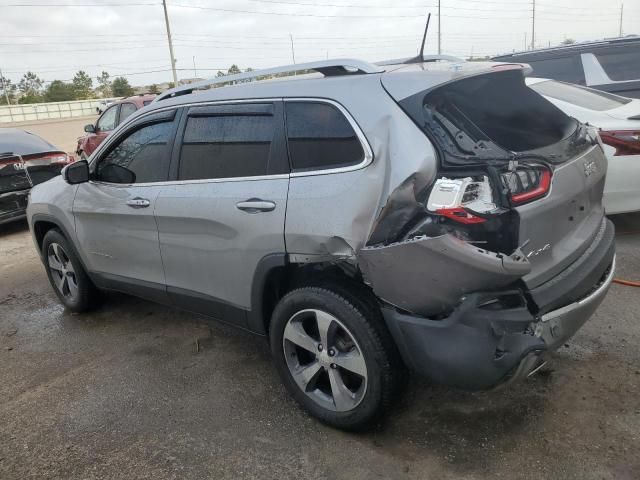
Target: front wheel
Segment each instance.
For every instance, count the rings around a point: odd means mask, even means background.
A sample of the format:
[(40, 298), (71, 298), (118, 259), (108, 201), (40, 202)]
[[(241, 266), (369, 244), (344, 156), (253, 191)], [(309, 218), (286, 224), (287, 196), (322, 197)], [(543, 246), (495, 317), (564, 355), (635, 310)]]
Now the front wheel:
[(403, 373), (396, 350), (380, 314), (378, 307), (344, 289), (326, 287), (304, 287), (288, 293), (274, 309), (270, 331), (271, 349), (280, 375), (287, 389), (298, 402), (315, 417), (332, 426), (347, 430), (356, 430), (368, 426), (386, 410), (393, 398)]
[(91, 309), (96, 303), (98, 299), (98, 292), (88, 276), (66, 237), (60, 232), (54, 229), (47, 232), (43, 240), (42, 249), (47, 275), (54, 290), (61, 302), (70, 310), (74, 312), (82, 312)]

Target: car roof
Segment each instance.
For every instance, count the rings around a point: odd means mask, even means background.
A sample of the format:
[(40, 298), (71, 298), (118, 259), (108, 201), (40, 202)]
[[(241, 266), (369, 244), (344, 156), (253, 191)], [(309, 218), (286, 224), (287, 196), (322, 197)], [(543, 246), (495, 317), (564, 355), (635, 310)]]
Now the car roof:
[(640, 36), (636, 35), (628, 35), (630, 36), (593, 41), (579, 42), (571, 44), (539, 49), (509, 53), (493, 57), (493, 60), (502, 61), (512, 60), (515, 61), (526, 61), (535, 57), (546, 58), (578, 53), (582, 51), (589, 52), (595, 49), (614, 46), (631, 46), (635, 48), (640, 47)]
[[(157, 97), (153, 103), (145, 108), (145, 113), (161, 107), (213, 101), (228, 101), (267, 98), (323, 97), (339, 101), (357, 93), (367, 95), (366, 88), (380, 88), (380, 81), (383, 77), (385, 86), (400, 83), (403, 78), (413, 85), (402, 89), (407, 91), (416, 88), (424, 90), (467, 76), (491, 72), (499, 68), (529, 68), (525, 65), (501, 62), (430, 61), (421, 63), (379, 64), (368, 64), (355, 60), (349, 60), (358, 63), (363, 70), (356, 73), (348, 72), (337, 74), (333, 71), (324, 76), (315, 73), (262, 80), (263, 74), (259, 71), (252, 72), (258, 79), (245, 78), (246, 74), (227, 77), (226, 82), (237, 84), (217, 85), (223, 79), (215, 79), (201, 82), (196, 86), (185, 86), (170, 90)], [(326, 69), (325, 61), (321, 68)], [(293, 72), (296, 66), (290, 66)], [(198, 91), (197, 87), (206, 88)], [(303, 71), (314, 70), (310, 68)]]
[(122, 99), (115, 103), (133, 103), (139, 108), (145, 107), (144, 102), (152, 102), (156, 98), (156, 94), (141, 94), (137, 95), (131, 96)]
[(7, 153), (13, 153), (19, 155), (29, 155), (39, 153), (55, 151), (61, 151), (60, 149), (35, 134), (21, 129), (13, 128), (0, 128), (0, 154)]

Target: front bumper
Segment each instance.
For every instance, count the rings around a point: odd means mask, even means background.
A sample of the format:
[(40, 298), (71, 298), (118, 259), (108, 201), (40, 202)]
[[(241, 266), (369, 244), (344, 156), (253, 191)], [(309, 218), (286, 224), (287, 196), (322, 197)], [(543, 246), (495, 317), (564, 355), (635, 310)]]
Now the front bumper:
[(519, 290), (470, 294), (465, 297), (451, 315), (441, 320), (434, 320), (402, 313), (391, 307), (382, 307), (384, 318), (406, 364), (411, 369), (435, 382), (469, 390), (480, 390), (494, 387), (515, 376), (520, 377), (526, 376), (539, 365), (545, 352), (552, 351), (564, 344), (592, 315), (603, 300), (613, 280), (615, 269), (615, 255), (613, 249), (613, 236), (605, 235), (591, 256), (609, 251), (596, 263), (586, 258), (573, 279), (582, 283), (587, 269), (591, 277), (595, 271), (598, 275), (591, 284), (585, 286), (581, 296), (558, 308), (548, 311), (543, 307), (536, 305)]

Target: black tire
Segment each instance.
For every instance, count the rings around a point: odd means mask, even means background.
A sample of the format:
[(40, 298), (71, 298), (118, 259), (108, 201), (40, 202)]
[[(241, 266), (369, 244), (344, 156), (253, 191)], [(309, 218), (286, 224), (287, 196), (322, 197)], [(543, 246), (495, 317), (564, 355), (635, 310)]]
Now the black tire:
[[(95, 307), (99, 300), (99, 292), (89, 278), (70, 243), (62, 233), (56, 229), (52, 229), (47, 232), (42, 243), (42, 247), (45, 269), (51, 285), (54, 291), (60, 300), (70, 311), (79, 313), (87, 311)], [(70, 264), (69, 272), (75, 280), (73, 285), (77, 285), (77, 292), (74, 288), (75, 295), (66, 295), (61, 291), (58, 283), (63, 275), (51, 266), (49, 256), (56, 244), (62, 248), (62, 257), (67, 259)], [(70, 291), (69, 287), (65, 290)]]
[[(334, 427), (348, 431), (360, 430), (374, 424), (387, 410), (392, 403), (406, 376), (405, 370), (376, 302), (357, 288), (352, 289), (339, 285), (329, 285), (302, 287), (290, 292), (281, 299), (274, 310), (270, 326), (270, 338), (271, 350), (279, 373), (287, 389), (300, 405), (321, 421)], [(286, 355), (295, 355), (285, 349), (285, 329), (288, 323), (303, 312), (311, 309), (328, 313), (347, 329), (347, 333), (353, 337), (366, 365), (366, 387), (360, 401), (349, 411), (336, 411), (326, 408), (301, 388), (293, 377)], [(332, 363), (330, 368), (342, 370)], [(331, 373), (325, 363), (326, 374)]]

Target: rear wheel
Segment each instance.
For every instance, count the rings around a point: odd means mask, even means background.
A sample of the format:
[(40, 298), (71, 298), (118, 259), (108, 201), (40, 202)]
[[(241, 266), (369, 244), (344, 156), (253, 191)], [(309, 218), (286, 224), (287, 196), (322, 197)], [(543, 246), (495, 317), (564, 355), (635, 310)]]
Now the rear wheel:
[(393, 399), (399, 380), (403, 374), (396, 352), (377, 307), (366, 307), (359, 298), (342, 289), (329, 287), (305, 287), (292, 291), (281, 300), (274, 311), (270, 331), (271, 348), (279, 372), (288, 390), (301, 405), (320, 420), (338, 428), (349, 430), (360, 429), (370, 424), (383, 413)]
[(98, 292), (86, 273), (69, 242), (59, 231), (54, 229), (49, 231), (44, 237), (42, 247), (47, 275), (54, 290), (61, 302), (70, 310), (76, 312), (86, 311), (93, 307), (98, 299)]

